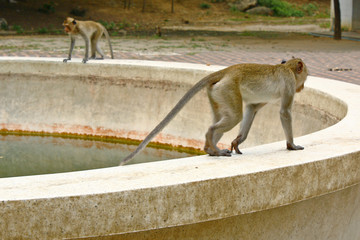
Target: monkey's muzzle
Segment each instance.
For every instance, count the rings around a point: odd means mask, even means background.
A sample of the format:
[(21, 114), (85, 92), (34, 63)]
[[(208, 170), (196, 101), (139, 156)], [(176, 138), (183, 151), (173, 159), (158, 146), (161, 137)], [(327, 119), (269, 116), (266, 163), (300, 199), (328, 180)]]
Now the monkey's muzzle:
[(66, 26), (65, 27), (64, 29), (66, 33), (72, 32), (71, 31), (70, 27)]

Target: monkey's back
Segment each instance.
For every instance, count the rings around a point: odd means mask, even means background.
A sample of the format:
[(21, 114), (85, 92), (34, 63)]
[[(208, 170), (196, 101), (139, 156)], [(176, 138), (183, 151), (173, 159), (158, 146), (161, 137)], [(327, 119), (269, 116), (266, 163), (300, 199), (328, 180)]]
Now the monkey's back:
[(250, 63), (252, 64), (239, 64), (231, 66), (221, 71), (224, 71), (224, 75), (217, 85), (218, 91), (220, 91), (224, 94), (231, 89), (237, 89), (243, 100), (248, 103), (259, 103), (268, 102), (274, 99), (280, 98), (282, 89), (284, 85), (283, 80), (284, 76), (287, 78), (292, 76), (288, 69), (282, 65), (276, 65), (256, 64)]

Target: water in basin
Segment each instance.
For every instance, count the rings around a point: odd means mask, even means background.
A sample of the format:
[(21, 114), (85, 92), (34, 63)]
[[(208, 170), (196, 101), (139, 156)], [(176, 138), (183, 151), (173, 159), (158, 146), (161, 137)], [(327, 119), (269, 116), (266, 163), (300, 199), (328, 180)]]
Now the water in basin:
[[(76, 171), (117, 166), (122, 159), (133, 151), (137, 147), (134, 145), (123, 144), (117, 143), (69, 138), (34, 136), (4, 135), (0, 135), (0, 178), (7, 177), (43, 174)], [(190, 153), (148, 147), (131, 162), (131, 164), (192, 156)]]

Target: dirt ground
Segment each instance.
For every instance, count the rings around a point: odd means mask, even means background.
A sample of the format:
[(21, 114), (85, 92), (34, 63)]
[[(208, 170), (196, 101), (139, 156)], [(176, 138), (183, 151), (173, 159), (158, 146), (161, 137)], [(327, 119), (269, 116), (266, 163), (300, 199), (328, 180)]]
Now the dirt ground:
[[(174, 13), (171, 13), (171, 1), (165, 0), (149, 0), (145, 1), (135, 0), (113, 0), (109, 1), (89, 0), (54, 0), (50, 1), (44, 0), (33, 1), (29, 0), (18, 0), (14, 3), (10, 3), (6, 0), (0, 0), (0, 17), (4, 17), (10, 26), (19, 25), (26, 31), (31, 30), (35, 32), (42, 26), (48, 30), (57, 29), (57, 35), (15, 35), (5, 36), (0, 32), (0, 56), (30, 55), (49, 52), (51, 56), (66, 56), (70, 42), (62, 29), (61, 23), (66, 16), (71, 16), (74, 10), (84, 10), (84, 16), (78, 18), (83, 19), (103, 20), (107, 22), (124, 23), (124, 31), (119, 33), (119, 36), (111, 36), (115, 52), (130, 52), (147, 55), (196, 54), (201, 52), (218, 51), (231, 52), (241, 50), (261, 52), (312, 51), (348, 51), (359, 50), (359, 43), (345, 40), (335, 41), (330, 38), (321, 38), (299, 33), (289, 33), (285, 31), (298, 32), (320, 31), (319, 24), (328, 23), (329, 18), (281, 18), (254, 16), (238, 12), (230, 11), (226, 1), (196, 0), (190, 1), (174, 0)], [(330, 5), (328, 0), (288, 0), (298, 6), (311, 3), (318, 5), (318, 13), (325, 13), (329, 11)], [(156, 24), (163, 28), (163, 36), (157, 37), (152, 34), (143, 34), (139, 36), (130, 35), (122, 36), (122, 34), (136, 30), (153, 31)], [(78, 39), (74, 54), (83, 54), (83, 39)], [(50, 11), (46, 13), (39, 10), (51, 5)], [(204, 2), (211, 7), (207, 9), (199, 8)], [(131, 2), (130, 7), (123, 8), (128, 3)], [(107, 54), (109, 47), (103, 46)], [(205, 31), (214, 31), (218, 34), (209, 33)], [(144, 11), (142, 9), (144, 1), (146, 3)], [(101, 45), (106, 45), (104, 40)]]
[[(254, 33), (250, 36), (227, 35), (223, 36), (204, 36), (200, 35), (190, 36), (163, 36), (162, 38), (154, 37), (112, 37), (111, 39), (115, 55), (118, 52), (130, 52), (142, 55), (154, 55), (195, 54), (203, 52), (218, 51), (230, 52), (242, 50), (244, 51), (265, 52), (299, 52), (303, 51), (310, 52), (343, 52), (360, 51), (360, 42), (347, 40), (336, 41), (331, 38), (321, 37), (315, 37), (307, 34), (289, 33), (267, 33)], [(66, 56), (69, 46), (69, 40), (67, 36), (50, 36), (38, 35), (36, 36), (0, 36), (0, 55), (5, 56), (13, 56), (41, 52), (49, 52), (56, 56)], [(84, 41), (78, 37), (74, 51), (74, 55), (83, 55)], [(104, 39), (102, 38), (101, 45), (107, 55), (109, 55), (109, 49)]]
[[(226, 0), (192, 0), (190, 1), (178, 0), (171, 1), (167, 0), (112, 0), (108, 1), (92, 0), (39, 0), (35, 1), (29, 0), (11, 0), (10, 3), (6, 0), (0, 0), (0, 18), (5, 18), (10, 26), (16, 25), (20, 26), (25, 30), (31, 30), (36, 31), (40, 28), (45, 28), (48, 30), (63, 29), (61, 25), (63, 21), (67, 16), (71, 16), (81, 20), (85, 20), (104, 21), (108, 23), (122, 24), (123, 29), (127, 31), (142, 30), (154, 30), (156, 26), (164, 27), (168, 26), (187, 25), (218, 25), (235, 24), (247, 22), (255, 22), (284, 21), (284, 18), (267, 17), (245, 14), (241, 12), (231, 10)], [(315, 13), (324, 16), (328, 15), (330, 7), (330, 0), (286, 0), (299, 7), (311, 3), (316, 5), (318, 9)], [(312, 18), (306, 17), (301, 19), (302, 22), (315, 21), (320, 17)], [(174, 12), (172, 12), (172, 1), (174, 4)], [(285, 21), (292, 21), (293, 19), (286, 18)], [(200, 7), (205, 4), (208, 8)], [(128, 5), (124, 9), (124, 3)]]
[[(282, 18), (255, 16), (242, 13), (229, 11), (229, 7), (224, 1), (198, 0), (191, 1), (175, 0), (175, 12), (171, 14), (170, 1), (166, 0), (147, 0), (145, 11), (140, 11), (143, 1), (133, 0), (130, 9), (123, 9), (124, 1), (73, 0), (53, 1), (55, 9), (53, 13), (44, 14), (37, 10), (50, 1), (44, 0), (35, 1), (27, 0), (18, 0), (16, 5), (7, 3), (7, 0), (0, 0), (0, 17), (5, 17), (10, 25), (18, 24), (23, 27), (26, 31), (30, 29), (33, 34), (8, 34), (0, 31), (0, 56), (58, 57), (63, 58), (67, 57), (69, 46), (69, 39), (63, 31), (61, 24), (65, 16), (69, 16), (72, 9), (86, 9), (86, 15), (80, 19), (103, 20), (109, 22), (113, 21), (118, 24), (124, 24), (124, 31), (112, 32), (111, 38), (115, 59), (135, 59), (169, 61), (176, 61), (211, 64), (228, 65), (244, 62), (277, 63), (282, 59), (294, 56), (301, 57), (308, 61), (313, 75), (338, 79), (359, 84), (360, 41), (342, 40), (338, 41), (325, 37), (316, 37), (307, 33), (322, 30), (321, 25), (329, 23), (329, 18)], [(330, 6), (328, 0), (295, 0), (291, 2), (299, 5), (317, 2), (321, 12), (327, 12)], [(84, 57), (84, 41), (78, 37), (72, 57), (80, 58)], [(57, 30), (52, 34), (34, 34), (40, 26)], [(103, 37), (101, 45), (108, 59), (110, 55), (108, 47)], [(158, 23), (162, 29), (162, 37), (154, 35), (154, 28)], [(204, 2), (209, 3), (212, 7), (206, 10), (200, 9), (199, 5)], [(330, 72), (330, 68), (352, 69), (346, 72)], [(135, 33), (140, 30), (140, 34)]]

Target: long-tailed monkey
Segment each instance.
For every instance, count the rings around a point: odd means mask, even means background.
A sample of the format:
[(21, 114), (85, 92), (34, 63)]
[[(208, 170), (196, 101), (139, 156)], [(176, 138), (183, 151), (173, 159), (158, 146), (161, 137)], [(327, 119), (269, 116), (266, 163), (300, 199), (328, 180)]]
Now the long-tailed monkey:
[(89, 52), (89, 46), (91, 43), (91, 55), (90, 59), (96, 59), (96, 50), (102, 57), (97, 59), (103, 59), (104, 55), (103, 51), (99, 48), (99, 41), (103, 34), (104, 34), (107, 39), (110, 49), (111, 53), (111, 57), (113, 60), (113, 51), (108, 32), (104, 26), (99, 23), (92, 21), (82, 21), (76, 20), (68, 16), (64, 21), (63, 25), (66, 32), (70, 35), (71, 41), (68, 58), (64, 59), (63, 62), (66, 62), (71, 59), (72, 52), (75, 44), (75, 35), (80, 34), (83, 38), (85, 42), (86, 49), (85, 50), (85, 55), (82, 62), (85, 63), (89, 60), (88, 54)]
[[(206, 87), (210, 103), (213, 113), (213, 125), (210, 126), (206, 134), (204, 151), (212, 156), (231, 156), (232, 150), (235, 149), (236, 153), (241, 154), (237, 146), (246, 139), (255, 116), (259, 109), (272, 100), (281, 99), (280, 117), (282, 125), (286, 138), (286, 145), (288, 150), (301, 150), (305, 148), (295, 145), (293, 139), (291, 108), (293, 103), (295, 92), (300, 92), (304, 87), (304, 83), (308, 75), (307, 67), (301, 59), (292, 59), (282, 64), (274, 65), (250, 64), (238, 64), (213, 73), (207, 76), (194, 85), (181, 99), (177, 104), (144, 140), (135, 151), (125, 158), (119, 165), (123, 165), (129, 161), (147, 145), (173, 118), (194, 95), (199, 92), (202, 88)], [(220, 150), (216, 145), (224, 133), (230, 130), (240, 122), (241, 122), (239, 135), (231, 142), (231, 150), (225, 149)], [(245, 113), (243, 117), (243, 102), (245, 102)]]

